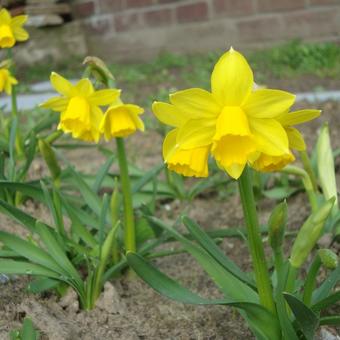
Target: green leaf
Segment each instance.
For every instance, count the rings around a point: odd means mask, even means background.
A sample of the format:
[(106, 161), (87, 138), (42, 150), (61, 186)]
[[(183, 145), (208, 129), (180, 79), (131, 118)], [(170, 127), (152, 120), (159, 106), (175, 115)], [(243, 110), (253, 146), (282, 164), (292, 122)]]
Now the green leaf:
[(247, 314), (247, 316), (252, 325), (252, 329), (260, 338), (269, 340), (280, 339), (280, 332), (277, 321), (274, 315), (273, 315), (260, 305), (249, 302), (239, 302), (225, 299), (221, 300), (211, 300), (203, 298), (184, 287), (163, 273), (146, 261), (140, 255), (130, 252), (127, 255), (127, 259), (129, 264), (140, 277), (159, 293), (173, 300), (184, 303), (199, 305), (227, 305), (244, 310)]
[(10, 180), (14, 180), (16, 175), (15, 162), (16, 164), (15, 157), (15, 147), (17, 132), (17, 116), (12, 119), (10, 131), (9, 146), (9, 176), (8, 176)]
[(60, 284), (60, 281), (53, 279), (45, 277), (44, 277), (33, 281), (28, 284), (27, 289), (30, 293), (38, 294), (43, 292), (54, 288)]
[(203, 229), (195, 222), (185, 215), (182, 219), (183, 223), (194, 238), (206, 251), (226, 269), (236, 277), (253, 288), (256, 289), (254, 284), (244, 272), (232, 261), (226, 256), (216, 244), (213, 239), (211, 239), (207, 233), (205, 233)]
[(277, 187), (269, 190), (265, 190), (262, 192), (265, 197), (278, 200), (283, 200), (281, 199), (287, 198), (293, 194), (297, 191), (297, 188), (281, 187)]
[(5, 181), (0, 180), (0, 187), (5, 188), (14, 192), (18, 191), (22, 193), (22, 194), (30, 197), (41, 202), (44, 202), (44, 196), (42, 190), (38, 186), (28, 183), (15, 182)]
[(311, 306), (311, 309), (316, 312), (318, 312), (329, 307), (329, 306), (334, 305), (339, 301), (340, 301), (340, 291), (338, 291), (330, 295), (323, 299)]
[(53, 235), (43, 223), (37, 221), (36, 226), (37, 233), (38, 233), (45, 245), (47, 249), (49, 254), (52, 256), (55, 261), (63, 270), (70, 279), (74, 280), (76, 284), (80, 287), (84, 286), (83, 285), (82, 281), (79, 274), (70, 261), (64, 251), (60, 246), (57, 240), (53, 236)]
[(31, 133), (29, 137), (29, 142), (26, 154), (26, 160), (20, 171), (18, 175), (18, 178), (19, 180), (24, 179), (34, 159), (36, 153), (37, 139), (34, 133)]
[(131, 189), (132, 193), (136, 193), (142, 189), (145, 185), (153, 180), (160, 172), (164, 167), (164, 164), (162, 164), (154, 167), (154, 168), (147, 172), (139, 179), (133, 184)]
[(21, 334), (21, 339), (24, 340), (37, 340), (38, 338), (38, 333), (34, 328), (32, 321), (28, 318), (25, 318), (24, 320), (22, 329)]
[(293, 313), (300, 328), (302, 332), (305, 336), (307, 340), (313, 340), (314, 338), (315, 332), (317, 328), (319, 323), (317, 315), (308, 307), (304, 303), (298, 299), (294, 295), (287, 293), (283, 293), (284, 296)]
[(95, 193), (97, 193), (99, 190), (105, 177), (106, 177), (111, 166), (116, 158), (115, 155), (111, 155), (106, 161), (99, 169), (96, 176), (95, 181), (92, 188)]
[(40, 265), (27, 262), (7, 259), (0, 259), (0, 272), (4, 274), (29, 275), (45, 276), (51, 278), (60, 279), (60, 275), (55, 272)]
[(323, 282), (317, 289), (313, 294), (312, 299), (313, 304), (317, 303), (324, 299), (328, 296), (335, 285), (339, 282), (340, 278), (340, 265), (338, 265), (338, 267), (333, 271), (331, 273)]
[(340, 324), (340, 317), (339, 315), (335, 315), (333, 316), (325, 316), (320, 318), (320, 325), (330, 325), (339, 326)]
[(160, 220), (153, 217), (148, 217), (152, 221), (157, 221), (158, 225), (168, 232), (178, 241), (182, 244), (184, 249), (192, 255), (200, 264), (225, 295), (227, 297), (239, 301), (245, 301), (255, 303), (259, 302), (258, 294), (252, 289), (228, 271), (207, 252), (202, 248), (184, 237), (174, 229), (168, 226)]

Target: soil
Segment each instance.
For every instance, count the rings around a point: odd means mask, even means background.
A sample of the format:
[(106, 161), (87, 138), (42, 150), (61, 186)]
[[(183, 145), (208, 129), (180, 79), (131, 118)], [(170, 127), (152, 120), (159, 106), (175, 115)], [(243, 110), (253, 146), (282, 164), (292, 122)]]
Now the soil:
[[(164, 339), (254, 339), (236, 310), (219, 306), (192, 306), (174, 302), (159, 295), (138, 278), (131, 274), (120, 278), (107, 285), (97, 307), (89, 312), (79, 310), (77, 302), (72, 292), (62, 299), (51, 293), (39, 295), (28, 294), (25, 289), (30, 279), (26, 277), (13, 277), (6, 283), (0, 284), (0, 339), (7, 339), (10, 329), (19, 328), (25, 315), (30, 317), (41, 333), (43, 339), (59, 340), (70, 339), (104, 339), (130, 340), (139, 339), (153, 340)], [(239, 198), (236, 194), (223, 199), (213, 196), (200, 196), (187, 206), (188, 214), (206, 229), (214, 229), (222, 227), (242, 225), (243, 221)], [(221, 296), (215, 286), (191, 256), (184, 254), (158, 259), (155, 262), (160, 269), (169, 275), (178, 279), (182, 284), (203, 296), (214, 298)], [(160, 162), (162, 140), (156, 132), (148, 131), (144, 135), (138, 134), (128, 139), (129, 156), (145, 169)], [(309, 146), (313, 145), (321, 122), (329, 121), (333, 148), (340, 148), (340, 103), (328, 102), (318, 105), (323, 111), (322, 117), (302, 127)], [(309, 210), (305, 194), (301, 193), (288, 198), (289, 214), (289, 229), (298, 229), (308, 215)], [(225, 239), (221, 244), (222, 250), (243, 269), (250, 270), (250, 261), (245, 243), (239, 239)], [(91, 151), (91, 163), (85, 151), (71, 151), (67, 156), (79, 169), (94, 173), (104, 158), (98, 153)], [(168, 218), (175, 218), (181, 211), (182, 207), (179, 202), (174, 201), (158, 207), (158, 215)], [(266, 221), (274, 204), (272, 200), (264, 199), (259, 204), (261, 222)], [(1, 214), (0, 219), (0, 229), (22, 233), (22, 228)], [(24, 208), (33, 211), (34, 215), (44, 220), (48, 219), (48, 212), (43, 207), (31, 203)], [(43, 171), (41, 161), (37, 160), (35, 164), (35, 171)], [(312, 107), (304, 103), (299, 103), (299, 107)], [(340, 182), (338, 157), (338, 184)], [(334, 335), (336, 330), (329, 329)]]

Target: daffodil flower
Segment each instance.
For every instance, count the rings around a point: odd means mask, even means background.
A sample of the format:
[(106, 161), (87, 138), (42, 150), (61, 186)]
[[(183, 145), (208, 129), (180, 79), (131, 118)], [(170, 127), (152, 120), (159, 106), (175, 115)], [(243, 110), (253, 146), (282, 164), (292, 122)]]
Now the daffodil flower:
[(27, 20), (28, 16), (26, 15), (20, 15), (12, 18), (11, 14), (4, 8), (0, 10), (0, 48), (10, 48), (15, 45), (16, 41), (25, 41), (30, 37), (26, 30), (24, 30), (22, 26), (24, 25)]
[(163, 123), (175, 127), (166, 136), (163, 145), (163, 157), (169, 169), (185, 176), (196, 177), (208, 177), (208, 161), (210, 146), (205, 146), (188, 150), (181, 149), (176, 141), (179, 128), (185, 124), (187, 117), (173, 105), (160, 102), (153, 102), (152, 109), (157, 118)]
[[(290, 155), (289, 142), (286, 130), (277, 118), (284, 112), (288, 112), (295, 100), (295, 95), (284, 91), (268, 89), (253, 89), (254, 81), (253, 73), (245, 58), (238, 52), (230, 48), (219, 60), (215, 66), (211, 76), (211, 92), (198, 88), (194, 88), (176, 92), (170, 95), (170, 105), (174, 110), (164, 106), (155, 112), (156, 116), (165, 123), (176, 127), (176, 136), (172, 135), (172, 145), (175, 145), (177, 151), (196, 150), (200, 148), (206, 148), (216, 160), (219, 166), (223, 169), (232, 177), (238, 179), (247, 163), (251, 164), (263, 154), (272, 157), (281, 157), (285, 155)], [(178, 152), (177, 164), (188, 163)], [(174, 124), (168, 124), (182, 112), (181, 124), (178, 118)]]
[(320, 116), (321, 110), (316, 110), (307, 109), (291, 112), (287, 112), (277, 117), (277, 121), (283, 126), (287, 134), (289, 145), (290, 151), (286, 154), (279, 156), (273, 156), (267, 155), (262, 153), (252, 164), (252, 167), (259, 171), (266, 172), (270, 172), (282, 169), (285, 166), (295, 160), (295, 158), (291, 150), (303, 151), (306, 150), (306, 145), (303, 137), (299, 131), (293, 126), (307, 122), (316, 118)]
[(103, 117), (103, 113), (99, 106), (104, 106), (108, 105), (117, 99), (120, 94), (120, 90), (114, 89), (106, 89), (95, 91), (92, 84), (89, 79), (81, 79), (75, 86), (67, 80), (53, 71), (50, 78), (51, 83), (54, 88), (61, 96), (51, 98), (39, 106), (53, 110), (60, 113), (60, 122), (57, 128), (67, 133), (71, 133), (73, 138), (82, 139), (80, 140), (98, 142), (100, 138), (100, 123)]
[(5, 92), (9, 95), (11, 95), (12, 91), (12, 86), (17, 84), (18, 83), (16, 79), (11, 75), (10, 71), (6, 68), (0, 68), (0, 92), (6, 91)]
[(125, 104), (117, 97), (116, 101), (109, 106), (101, 120), (99, 129), (101, 133), (103, 133), (106, 140), (109, 140), (115, 137), (125, 137), (132, 134), (138, 129), (144, 132), (144, 126), (143, 122), (138, 116), (143, 113), (144, 109), (136, 105), (132, 104)]

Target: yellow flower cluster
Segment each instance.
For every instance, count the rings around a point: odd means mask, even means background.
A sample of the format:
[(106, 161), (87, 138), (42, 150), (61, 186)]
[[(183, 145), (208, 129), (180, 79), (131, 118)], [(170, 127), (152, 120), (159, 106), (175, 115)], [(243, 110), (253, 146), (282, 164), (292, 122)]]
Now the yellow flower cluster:
[(24, 15), (20, 15), (12, 18), (11, 14), (4, 8), (0, 10), (0, 48), (10, 48), (14, 46), (17, 41), (22, 42), (20, 41), (25, 41), (30, 37), (26, 30), (24, 30), (22, 26), (24, 25), (27, 20), (28, 16)]
[[(85, 141), (98, 142), (103, 133), (106, 140), (116, 137), (125, 137), (133, 133), (138, 129), (144, 131), (144, 125), (139, 116), (145, 111), (140, 107), (132, 104), (124, 104), (120, 99), (120, 90), (116, 89), (109, 89), (95, 90), (89, 79), (81, 79), (75, 86), (57, 73), (52, 73), (50, 79), (51, 83), (54, 88), (61, 96), (51, 98), (39, 106), (53, 110), (60, 113), (60, 122), (57, 128), (67, 133), (71, 133), (73, 138), (81, 139)], [(100, 106), (109, 106), (104, 114)]]
[(163, 156), (170, 169), (186, 176), (204, 177), (208, 176), (208, 161), (209, 155), (213, 156), (219, 166), (235, 179), (239, 178), (247, 164), (260, 171), (272, 171), (280, 169), (295, 159), (291, 149), (305, 150), (305, 143), (299, 131), (293, 126), (313, 119), (319, 116), (320, 110), (303, 110), (292, 112), (288, 112), (296, 99), (294, 95), (284, 91), (269, 89), (254, 89), (254, 82), (253, 73), (245, 58), (232, 48), (219, 59), (213, 70), (211, 77), (211, 92), (198, 88), (194, 88), (176, 92), (169, 95), (170, 103), (158, 102), (153, 102), (153, 112), (160, 121), (174, 128), (166, 136), (163, 145)]

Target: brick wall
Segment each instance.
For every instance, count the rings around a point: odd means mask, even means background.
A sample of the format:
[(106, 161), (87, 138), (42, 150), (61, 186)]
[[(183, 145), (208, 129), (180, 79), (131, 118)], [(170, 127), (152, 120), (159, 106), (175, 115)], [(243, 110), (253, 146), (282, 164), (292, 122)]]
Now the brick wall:
[(232, 45), (238, 48), (253, 47), (273, 44), (295, 38), (301, 38), (308, 41), (340, 41), (340, 0), (76, 0), (73, 6), (74, 16), (82, 22), (89, 52), (108, 59), (128, 59), (133, 60), (150, 58), (162, 51), (179, 51), (183, 52), (204, 51), (227, 48)]

